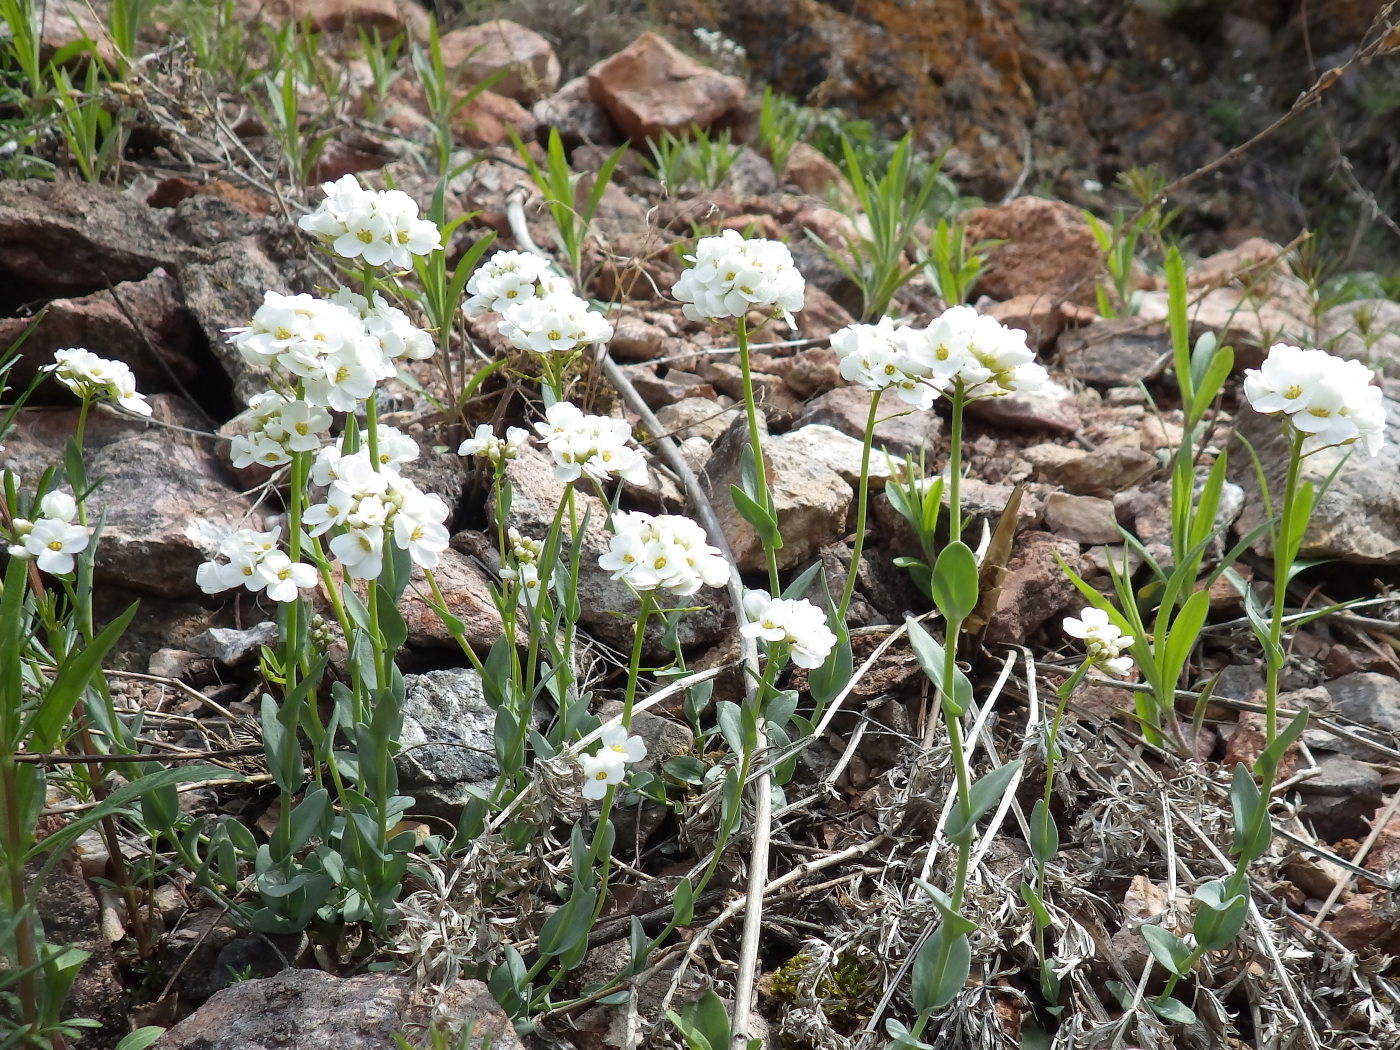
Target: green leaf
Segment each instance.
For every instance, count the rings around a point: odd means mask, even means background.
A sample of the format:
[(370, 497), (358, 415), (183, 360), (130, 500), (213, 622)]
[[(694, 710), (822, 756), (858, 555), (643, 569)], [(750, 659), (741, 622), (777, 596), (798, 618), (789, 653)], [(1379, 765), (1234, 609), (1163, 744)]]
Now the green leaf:
[(686, 1005), (679, 1012), (667, 1010), (667, 1016), (684, 1038), (690, 1050), (728, 1050), (730, 1039), (730, 1024), (723, 1002), (713, 989), (707, 989), (698, 999)]
[(1261, 854), (1268, 845), (1268, 823), (1260, 809), (1264, 804), (1252, 773), (1240, 762), (1233, 771), (1230, 792), (1234, 827), (1233, 850), (1240, 855), (1251, 859)]
[(1023, 900), (1031, 911), (1035, 923), (1038, 929), (1046, 929), (1053, 925), (1053, 919), (1039, 894), (1030, 883), (1022, 882), (1020, 886), (1020, 893)]
[(114, 1050), (144, 1050), (152, 1045), (165, 1033), (166, 1029), (159, 1026), (146, 1026), (133, 1031), (119, 1041)]
[(1057, 826), (1043, 798), (1036, 801), (1029, 820), (1029, 845), (1033, 858), (1042, 864), (1049, 861), (1059, 850), (1060, 840)]
[(1309, 717), (1309, 711), (1305, 708), (1298, 712), (1290, 722), (1261, 753), (1255, 763), (1255, 773), (1260, 776), (1273, 777), (1287, 750), (1300, 736), (1306, 727)]
[(1176, 999), (1164, 996), (1152, 1000), (1152, 1008), (1159, 1016), (1168, 1021), (1181, 1024), (1194, 1024), (1198, 1021), (1195, 1013), (1188, 1007)]
[(680, 782), (696, 786), (703, 784), (705, 772), (709, 768), (702, 760), (693, 755), (679, 755), (666, 760), (662, 764), (663, 772)]
[(1200, 903), (1193, 920), (1192, 934), (1203, 951), (1216, 951), (1225, 948), (1235, 940), (1247, 916), (1249, 900), (1242, 894), (1225, 897), (1226, 883), (1222, 880), (1213, 880), (1202, 885), (1194, 895)]
[(1020, 771), (1023, 759), (1016, 759), (992, 770), (970, 786), (969, 807), (955, 806), (947, 826), (947, 832), (950, 840), (955, 842), (971, 836), (976, 821), (1002, 799), (1010, 789), (1011, 782)]
[(730, 490), (733, 501), (741, 516), (754, 528), (765, 547), (780, 548), (781, 542), (776, 517), (747, 494), (738, 485), (731, 485)]
[(945, 667), (945, 649), (911, 616), (905, 616), (911, 647), (924, 673), (942, 692), (943, 700), (953, 717), (959, 717), (966, 711), (972, 700), (972, 687), (965, 674), (954, 665), (951, 689), (944, 683)]
[(689, 925), (693, 919), (694, 912), (695, 894), (694, 887), (689, 878), (683, 878), (673, 893), (673, 916), (676, 924), (682, 926)]
[(1200, 633), (1209, 612), (1209, 593), (1203, 589), (1193, 593), (1173, 619), (1167, 641), (1159, 658), (1158, 669), (1160, 681), (1175, 684), (1179, 678), (1192, 650), (1199, 640)]
[(911, 971), (912, 997), (915, 1008), (922, 1014), (943, 1008), (953, 1001), (966, 984), (970, 972), (971, 958), (970, 945), (966, 933), (950, 934), (946, 925), (941, 925), (920, 947), (915, 957)]
[(1165, 968), (1178, 977), (1185, 977), (1194, 963), (1193, 951), (1187, 942), (1162, 926), (1154, 925), (1143, 925), (1140, 930), (1154, 958)]
[(935, 562), (932, 580), (932, 587), (935, 604), (948, 622), (959, 623), (967, 617), (976, 606), (978, 595), (978, 570), (975, 556), (969, 547), (960, 541), (955, 541), (944, 548)]
[(576, 890), (564, 904), (547, 918), (540, 930), (537, 946), (539, 953), (546, 956), (560, 956), (574, 950), (579, 943), (585, 941), (591, 927), (593, 908), (597, 898), (597, 889), (592, 887), (581, 891)]
[(110, 649), (122, 635), (137, 610), (134, 602), (89, 643), (71, 652), (63, 662), (49, 687), (44, 692), (44, 698), (20, 730), (20, 737), (29, 737), (30, 748), (37, 753), (47, 753), (56, 747), (68, 719), (77, 703), (96, 675), (100, 674), (102, 662)]

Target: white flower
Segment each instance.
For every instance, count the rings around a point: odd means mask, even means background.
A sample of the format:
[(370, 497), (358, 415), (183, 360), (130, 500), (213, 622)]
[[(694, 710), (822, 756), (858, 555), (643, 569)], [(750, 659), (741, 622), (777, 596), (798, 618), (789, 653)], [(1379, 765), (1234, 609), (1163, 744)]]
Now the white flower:
[(862, 324), (850, 325), (833, 334), (830, 339), (831, 347), (841, 358), (840, 370), (843, 377), (874, 393), (893, 387), (902, 400), (916, 409), (928, 409), (941, 390), (932, 380), (905, 368), (910, 361), (908, 346), (910, 335), (918, 336), (912, 329), (897, 327), (892, 319), (886, 315), (876, 325)]
[(693, 320), (715, 320), (731, 317), (742, 317), (752, 310), (771, 311), (795, 328), (792, 313), (804, 307), (805, 283), (786, 245), (776, 241), (760, 239), (745, 240), (736, 230), (725, 230), (720, 236), (703, 238), (697, 243), (695, 256), (687, 256), (695, 265), (683, 273), (673, 288), (673, 294), (682, 303), (685, 316)]
[(682, 597), (694, 594), (703, 586), (720, 586), (729, 579), (729, 566), (718, 550), (706, 541), (703, 529), (691, 519), (678, 515), (652, 515), (642, 512), (619, 512), (614, 515), (615, 532), (608, 549), (599, 559), (600, 566), (611, 574), (613, 579), (626, 581), (636, 591), (646, 591), (662, 588)]
[(52, 490), (44, 495), (39, 502), (39, 509), (42, 517), (52, 519), (69, 524), (74, 521), (77, 515), (77, 506), (73, 496), (60, 490)]
[(586, 415), (570, 402), (558, 402), (546, 409), (546, 419), (534, 425), (556, 463), (555, 474), (560, 481), (570, 482), (584, 475), (600, 482), (610, 477), (619, 477), (633, 484), (645, 485), (648, 477), (645, 461), (640, 452), (630, 447), (631, 429), (627, 421), (596, 415)]
[(249, 433), (236, 435), (230, 441), (232, 462), (235, 467), (241, 468), (257, 462), (268, 467), (290, 462), (292, 452), (306, 452), (319, 450), (332, 422), (331, 414), (323, 407), (304, 401), (294, 401), (275, 391), (267, 391), (254, 396), (250, 401), (248, 409), (237, 418), (248, 423)]
[(318, 579), (315, 568), (308, 564), (292, 562), (286, 553), (276, 550), (266, 555), (257, 565), (257, 573), (263, 579), (265, 592), (271, 600), (279, 602), (291, 602), (297, 598), (299, 590), (313, 587)]
[(376, 579), (382, 573), (383, 559), (383, 528), (368, 528), (353, 528), (333, 538), (330, 543), (330, 551), (342, 564), (347, 575), (356, 579)]
[(1135, 640), (1133, 636), (1123, 635), (1120, 629), (1109, 621), (1109, 615), (1105, 611), (1092, 607), (1082, 609), (1079, 618), (1067, 617), (1063, 619), (1063, 629), (1069, 636), (1084, 639), (1087, 659), (1095, 666), (1117, 675), (1127, 675), (1133, 667), (1132, 657), (1121, 654), (1131, 648)]
[(647, 753), (645, 743), (640, 736), (628, 734), (628, 730), (618, 723), (607, 727), (600, 732), (601, 753), (611, 752), (619, 756), (624, 763), (634, 763), (643, 760)]
[(1246, 370), (1243, 389), (1253, 409), (1263, 414), (1282, 414), (1290, 427), (1303, 436), (1301, 454), (1305, 456), (1325, 448), (1358, 443), (1373, 457), (1385, 440), (1385, 413), (1382, 390), (1373, 383), (1374, 373), (1360, 362), (1338, 358), (1321, 350), (1276, 343), (1259, 369)]
[(609, 340), (613, 333), (612, 327), (602, 315), (591, 310), (587, 302), (569, 291), (560, 290), (541, 298), (531, 298), (505, 308), (498, 331), (517, 348), (543, 354), (554, 352), (571, 352), (585, 345)]
[(371, 266), (390, 264), (399, 269), (411, 269), (413, 255), (426, 255), (442, 247), (440, 232), (434, 223), (419, 218), (417, 204), (403, 192), (395, 190), (377, 191), (363, 188), (352, 173), (334, 182), (321, 185), (325, 197), (317, 209), (299, 220), (300, 228), (311, 233), (338, 255), (351, 260), (361, 260)]
[(423, 360), (432, 356), (436, 349), (429, 334), (414, 326), (404, 312), (390, 304), (378, 291), (374, 292), (372, 301), (350, 289), (342, 287), (330, 298), (332, 302), (356, 314), (364, 325), (366, 332), (376, 340), (386, 357), (393, 359), (405, 358), (415, 360)]
[(69, 573), (75, 568), (73, 555), (86, 549), (90, 538), (89, 532), (85, 527), (56, 518), (41, 517), (35, 521), (23, 540), (22, 546), (29, 555), (35, 559), (39, 570), (58, 575)]
[(826, 613), (808, 600), (774, 599), (764, 590), (746, 590), (744, 598), (744, 611), (749, 620), (740, 631), (742, 635), (763, 640), (770, 645), (789, 645), (792, 662), (799, 666), (810, 669), (820, 667), (826, 660), (838, 639), (829, 628)]
[(196, 580), (202, 591), (211, 594), (241, 586), (254, 593), (265, 591), (270, 599), (280, 602), (295, 601), (301, 589), (315, 586), (317, 575), (313, 566), (295, 562), (277, 547), (280, 527), (266, 532), (244, 529), (230, 533), (220, 544), (219, 553), (229, 561), (210, 560), (201, 564), (196, 570)]
[(513, 251), (498, 251), (473, 272), (466, 285), (468, 297), (462, 308), (470, 317), (489, 311), (502, 312), (511, 306), (547, 294), (540, 284), (545, 281), (551, 289), (553, 285), (549, 261), (543, 257), (532, 253)]
[(475, 430), (473, 437), (463, 441), (458, 451), (461, 456), (481, 456), (499, 468), (505, 462), (516, 458), (529, 439), (528, 431), (519, 427), (508, 427), (504, 439), (496, 436), (490, 424), (479, 424)]
[(53, 363), (44, 367), (44, 371), (52, 372), (57, 380), (85, 401), (110, 400), (128, 411), (150, 417), (152, 411), (144, 396), (136, 392), (134, 375), (125, 363), (102, 358), (81, 347), (55, 350)]
[(431, 569), (437, 566), (441, 552), (447, 548), (449, 541), (447, 529), (439, 522), (417, 520), (406, 514), (398, 513), (393, 520), (394, 539), (397, 546), (407, 551), (415, 564)]
[(594, 754), (578, 754), (578, 761), (583, 773), (584, 782), (581, 793), (585, 799), (600, 800), (605, 796), (609, 787), (621, 782), (625, 774), (625, 763), (621, 757), (614, 752), (605, 748)]

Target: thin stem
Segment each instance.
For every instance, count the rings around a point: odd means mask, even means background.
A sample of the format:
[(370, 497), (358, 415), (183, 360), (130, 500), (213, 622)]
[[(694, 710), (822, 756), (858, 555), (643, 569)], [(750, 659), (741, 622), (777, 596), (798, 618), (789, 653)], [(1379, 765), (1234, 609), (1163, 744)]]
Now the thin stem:
[(866, 532), (869, 480), (869, 464), (880, 397), (879, 392), (873, 392), (864, 434), (858, 496), (856, 530), (850, 566), (837, 610), (837, 621), (843, 623), (855, 588)]
[(634, 638), (629, 662), (628, 677), (624, 697), (621, 724), (624, 729), (630, 729), (632, 714), (640, 672), (645, 636), (645, 630), (647, 619), (655, 607), (655, 598), (652, 590), (642, 591), (640, 598), (641, 603), (634, 631)]
[[(761, 434), (759, 427), (753, 383), (747, 322), (745, 317), (737, 317), (737, 340), (744, 393), (745, 408), (751, 447), (754, 459), (754, 472), (757, 500), (768, 513), (775, 516), (775, 509), (767, 481)], [(770, 592), (775, 595), (780, 594), (780, 582), (775, 548), (764, 537), (763, 544), (768, 571)]]
[(962, 521), (960, 505), (961, 453), (965, 393), (962, 381), (958, 380), (954, 385), (951, 402), (950, 447), (948, 470), (949, 543), (959, 542), (961, 538)]

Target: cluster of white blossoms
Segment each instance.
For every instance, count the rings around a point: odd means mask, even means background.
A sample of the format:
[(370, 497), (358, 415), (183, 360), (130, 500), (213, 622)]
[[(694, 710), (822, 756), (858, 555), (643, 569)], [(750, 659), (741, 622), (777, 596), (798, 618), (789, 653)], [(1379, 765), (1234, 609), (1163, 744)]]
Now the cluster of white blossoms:
[(611, 324), (571, 290), (567, 282), (552, 271), (548, 259), (532, 253), (500, 250), (474, 272), (466, 286), (469, 297), (462, 307), (471, 317), (491, 310), (502, 315), (498, 332), (516, 348), (542, 354), (573, 352), (583, 346), (608, 340), (614, 332)]
[(34, 559), (39, 570), (58, 575), (70, 573), (74, 568), (74, 556), (87, 548), (90, 538), (89, 528), (75, 522), (79, 511), (74, 498), (66, 492), (54, 490), (45, 494), (38, 502), (39, 515), (33, 520), (18, 518), (12, 519), (13, 541), (8, 547), (9, 557), (25, 560)]
[(394, 366), (385, 353), (378, 338), (370, 334), (358, 313), (333, 301), (318, 299), (307, 294), (285, 295), (269, 291), (247, 327), (228, 329), (233, 344), (248, 362), (265, 367), (276, 366), (297, 379), (307, 402), (343, 412), (353, 411), (359, 402), (371, 397), (377, 383), (396, 374)]
[(144, 396), (136, 391), (134, 374), (124, 362), (105, 359), (83, 348), (56, 349), (53, 364), (44, 366), (44, 371), (52, 373), (57, 380), (85, 401), (110, 400), (127, 411), (150, 417), (152, 411)]
[(1358, 444), (1371, 456), (1376, 455), (1384, 441), (1386, 417), (1382, 390), (1373, 383), (1374, 373), (1361, 362), (1340, 358), (1318, 349), (1305, 349), (1286, 344), (1275, 344), (1260, 368), (1246, 370), (1243, 390), (1252, 407), (1261, 414), (1282, 414), (1289, 425), (1303, 437), (1301, 454), (1305, 456), (1328, 447)]
[(620, 725), (613, 725), (602, 730), (600, 736), (600, 748), (593, 754), (582, 753), (577, 756), (584, 778), (582, 794), (585, 799), (602, 800), (610, 786), (620, 783), (624, 778), (627, 764), (643, 760), (646, 755), (645, 743), (639, 736), (629, 735), (627, 729)]
[(331, 296), (331, 301), (358, 315), (368, 335), (376, 340), (385, 356), (390, 359), (424, 360), (434, 355), (436, 349), (430, 335), (413, 325), (407, 314), (392, 305), (376, 290), (370, 299), (343, 286)]
[(528, 431), (520, 427), (508, 427), (504, 438), (497, 436), (490, 424), (481, 424), (476, 427), (472, 438), (465, 439), (459, 447), (458, 452), (460, 456), (478, 456), (487, 460), (498, 468), (508, 461), (516, 458), (529, 439)]
[(314, 211), (300, 218), (298, 225), (343, 258), (362, 261), (372, 267), (390, 265), (399, 269), (411, 269), (413, 255), (426, 255), (442, 247), (440, 231), (433, 222), (420, 218), (417, 202), (400, 190), (378, 191), (364, 188), (352, 173), (321, 187), (326, 196)]
[(510, 547), (509, 563), (500, 570), (500, 578), (514, 587), (516, 600), (532, 604), (535, 595), (549, 588), (550, 581), (542, 581), (539, 572), (539, 565), (544, 553), (544, 542), (523, 536), (513, 525), (507, 535)]
[(969, 400), (1034, 389), (1047, 381), (1047, 372), (1036, 362), (1023, 331), (1010, 328), (966, 305), (951, 307), (925, 329), (897, 325), (887, 316), (875, 324), (854, 324), (832, 335), (831, 345), (841, 358), (842, 377), (874, 392), (894, 387), (903, 401), (918, 409), (928, 408), (935, 397), (961, 385), (963, 397)]
[(291, 399), (275, 391), (264, 391), (250, 399), (248, 409), (237, 418), (249, 424), (249, 433), (235, 435), (229, 440), (233, 466), (239, 468), (257, 464), (267, 467), (276, 467), (290, 462), (292, 453), (318, 451), (331, 426), (332, 418), (326, 408), (304, 401)]
[(772, 240), (743, 238), (736, 230), (726, 230), (719, 236), (699, 239), (694, 256), (685, 256), (695, 265), (682, 273), (673, 288), (673, 294), (682, 303), (685, 316), (693, 320), (718, 320), (731, 317), (743, 317), (751, 310), (771, 311), (795, 328), (793, 313), (802, 309), (805, 297), (805, 282), (786, 245)]
[(280, 526), (264, 532), (248, 529), (241, 529), (231, 533), (220, 543), (219, 553), (226, 561), (210, 560), (201, 564), (196, 571), (196, 582), (204, 593), (212, 594), (242, 586), (253, 593), (265, 592), (269, 599), (279, 602), (292, 602), (297, 598), (300, 590), (315, 586), (318, 574), (312, 565), (293, 561), (278, 545)]
[(719, 550), (707, 542), (704, 531), (695, 521), (680, 515), (653, 515), (643, 512), (619, 512), (613, 515), (615, 533), (606, 552), (599, 559), (599, 565), (615, 579), (624, 581), (639, 593), (663, 588), (681, 597), (693, 595), (703, 586), (721, 586), (729, 579), (729, 567)]
[(1128, 675), (1133, 666), (1133, 659), (1122, 653), (1132, 647), (1135, 640), (1133, 636), (1123, 634), (1119, 628), (1110, 622), (1108, 614), (1104, 611), (1093, 607), (1085, 607), (1081, 612), (1079, 618), (1067, 617), (1063, 619), (1063, 629), (1067, 635), (1084, 640), (1087, 660), (1096, 667), (1120, 676)]
[(648, 479), (646, 463), (640, 452), (628, 444), (632, 437), (630, 424), (624, 420), (585, 414), (573, 403), (559, 402), (546, 409), (546, 419), (534, 425), (554, 460), (556, 479), (569, 483), (584, 476), (599, 482), (617, 476), (632, 484), (645, 485)]
[(535, 253), (505, 250), (495, 253), (472, 273), (466, 285), (467, 298), (462, 310), (474, 317), (489, 311), (503, 313), (512, 306), (537, 298), (546, 298), (558, 292), (568, 290), (566, 282), (551, 270), (549, 259)]
[[(355, 453), (343, 454), (332, 445), (319, 452), (312, 473), (312, 482), (327, 488), (324, 501), (307, 507), (301, 520), (313, 537), (338, 529), (328, 547), (350, 577), (358, 579), (377, 579), (382, 570), (385, 545), (389, 541), (409, 554), (415, 565), (435, 569), (450, 539), (444, 523), (450, 510), (439, 495), (422, 492), (414, 483), (397, 472), (396, 461), (380, 448), (380, 469), (376, 470), (366, 447)], [(405, 452), (389, 454), (403, 456)]]
[(795, 665), (809, 669), (820, 667), (826, 660), (838, 640), (828, 625), (827, 614), (807, 599), (775, 599), (766, 590), (754, 589), (745, 592), (743, 601), (744, 611), (748, 621), (739, 632), (744, 636), (763, 640), (769, 647), (786, 646)]

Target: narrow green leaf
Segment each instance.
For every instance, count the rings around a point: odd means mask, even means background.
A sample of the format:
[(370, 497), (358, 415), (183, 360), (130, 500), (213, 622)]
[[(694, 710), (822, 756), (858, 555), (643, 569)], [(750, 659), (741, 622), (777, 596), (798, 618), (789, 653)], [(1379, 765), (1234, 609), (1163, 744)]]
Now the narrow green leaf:
[(996, 768), (972, 784), (969, 795), (970, 806), (966, 810), (961, 806), (955, 806), (947, 825), (947, 835), (954, 842), (971, 834), (977, 821), (1004, 797), (1021, 768), (1023, 760), (1017, 759)]
[(1298, 712), (1290, 722), (1263, 751), (1255, 762), (1255, 773), (1261, 776), (1271, 776), (1275, 773), (1287, 750), (1299, 737), (1306, 727), (1309, 717), (1309, 711), (1304, 708)]
[(1038, 929), (1046, 929), (1053, 925), (1053, 920), (1042, 899), (1030, 883), (1022, 882), (1020, 888), (1020, 893), (1023, 900), (1031, 911), (1035, 923)]
[(1036, 801), (1029, 819), (1029, 845), (1034, 859), (1041, 863), (1047, 862), (1058, 852), (1060, 843), (1058, 828), (1043, 798)]
[(741, 516), (755, 529), (764, 545), (775, 549), (781, 546), (781, 539), (776, 518), (737, 485), (731, 485), (730, 490), (733, 501)]
[(689, 878), (685, 878), (680, 881), (673, 893), (673, 916), (677, 925), (685, 926), (692, 922), (694, 914), (694, 904), (695, 900), (694, 887)]
[(1176, 999), (1164, 996), (1160, 996), (1152, 1001), (1153, 1010), (1162, 1018), (1173, 1023), (1184, 1024), (1197, 1024), (1197, 1017), (1191, 1009)]

